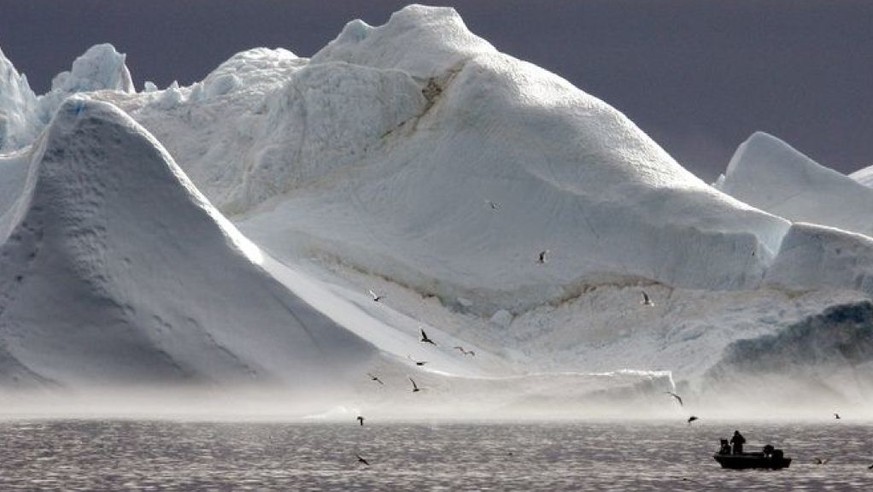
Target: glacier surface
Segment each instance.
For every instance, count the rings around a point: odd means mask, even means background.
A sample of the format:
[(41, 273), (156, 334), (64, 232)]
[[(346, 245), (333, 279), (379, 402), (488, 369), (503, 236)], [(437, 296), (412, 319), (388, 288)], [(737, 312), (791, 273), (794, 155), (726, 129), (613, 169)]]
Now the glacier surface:
[[(679, 416), (688, 411), (735, 414), (738, 408), (759, 409), (766, 382), (789, 380), (791, 391), (766, 404), (792, 413), (803, 396), (809, 408), (865, 408), (871, 387), (844, 381), (870, 378), (864, 322), (872, 289), (873, 241), (865, 214), (872, 191), (809, 160), (776, 138), (756, 133), (739, 149), (715, 188), (694, 177), (619, 111), (554, 74), (505, 54), (468, 30), (454, 9), (412, 5), (397, 12), (381, 27), (353, 20), (324, 49), (307, 59), (285, 49), (258, 48), (238, 53), (193, 86), (136, 89), (124, 58), (110, 44), (92, 47), (54, 80), (51, 92), (38, 97), (0, 52), (0, 382), (2, 387), (115, 391), (167, 387), (269, 390), (281, 403), (318, 401), (324, 415), (347, 416), (363, 408), (389, 415), (492, 415), (497, 408), (513, 414), (609, 414), (630, 405), (649, 416)], [(832, 356), (845, 338), (864, 342), (853, 357)], [(692, 410), (677, 408), (667, 391), (682, 391)], [(827, 357), (795, 357), (820, 347)], [(427, 390), (412, 394), (408, 378)], [(438, 344), (420, 342), (422, 329)], [(642, 304), (643, 291), (655, 302)]]

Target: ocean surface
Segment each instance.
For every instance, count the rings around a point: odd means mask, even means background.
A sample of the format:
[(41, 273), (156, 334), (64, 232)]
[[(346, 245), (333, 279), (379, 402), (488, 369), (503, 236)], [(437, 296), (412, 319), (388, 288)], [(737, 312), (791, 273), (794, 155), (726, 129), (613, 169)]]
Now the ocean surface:
[[(855, 424), (846, 420), (798, 423), (674, 422), (465, 423), (449, 422), (391, 423), (368, 419), (363, 427), (353, 420), (347, 423), (216, 423), (120, 420), (20, 420), (0, 422), (0, 490), (295, 490), (443, 490), (447, 491), (570, 490), (769, 490), (873, 490), (873, 423)], [(711, 458), (721, 437), (728, 438), (738, 428), (747, 439), (746, 451), (771, 443), (794, 459), (789, 469), (774, 471), (725, 471)], [(369, 465), (359, 463), (357, 455), (368, 461)]]

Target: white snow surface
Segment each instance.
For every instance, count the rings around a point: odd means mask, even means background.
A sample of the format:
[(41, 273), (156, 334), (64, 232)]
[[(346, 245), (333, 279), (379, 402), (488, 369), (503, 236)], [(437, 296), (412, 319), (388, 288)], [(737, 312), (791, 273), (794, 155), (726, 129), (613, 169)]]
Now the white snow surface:
[(38, 131), (36, 123), (37, 97), (30, 88), (26, 77), (18, 72), (0, 49), (0, 153), (21, 148), (33, 141)]
[(125, 92), (133, 92), (134, 88), (130, 72), (125, 63), (126, 56), (117, 52), (111, 44), (100, 44), (90, 48), (73, 62), (71, 70), (60, 73), (52, 80), (52, 92), (57, 92), (69, 94), (102, 90), (111, 90)]
[(3, 356), (33, 378), (54, 383), (100, 384), (108, 382), (199, 381), (319, 381), (362, 368), (375, 353), (373, 347), (298, 299), (259, 266), (264, 260), (257, 247), (241, 236), (199, 193), (163, 149), (138, 124), (109, 104), (73, 97), (60, 107), (47, 131), (32, 149), (28, 178), (17, 203), (6, 212), (13, 217), (4, 233), (0, 327), (4, 336)]
[[(767, 340), (831, 307), (863, 302), (871, 295), (871, 239), (861, 235), (867, 190), (801, 159), (786, 145), (759, 133), (738, 150), (718, 191), (695, 178), (621, 113), (554, 74), (499, 52), (486, 41), (469, 32), (454, 9), (411, 5), (376, 27), (352, 20), (335, 39), (309, 60), (284, 49), (257, 48), (237, 54), (196, 84), (135, 92), (123, 56), (108, 44), (91, 48), (37, 101), (10, 63), (0, 56), (0, 104), (10, 142), (0, 160), (0, 386), (82, 387), (179, 383), (210, 387), (269, 385), (300, 392), (304, 401), (320, 390), (342, 393), (317, 415), (346, 417), (365, 408), (397, 416), (411, 408), (492, 416), (496, 408), (577, 414), (578, 407), (616, 404), (661, 416), (683, 413), (663, 391), (681, 391), (699, 409), (718, 391), (704, 377), (738, 339)], [(847, 378), (827, 378), (831, 400), (861, 408), (871, 397)], [(856, 379), (869, 377), (870, 363), (844, 369)], [(834, 193), (850, 197), (845, 211), (827, 204)], [(426, 389), (412, 396), (409, 377)], [(761, 405), (760, 395), (746, 400), (749, 410)], [(823, 383), (797, 390), (814, 396)], [(655, 301), (652, 307), (640, 303), (643, 290)], [(424, 329), (437, 346), (418, 341)], [(769, 158), (767, 165), (752, 164), (755, 155)], [(367, 374), (378, 374), (387, 384), (373, 383)], [(377, 303), (367, 291), (385, 296)]]
[(32, 142), (38, 134), (48, 123), (63, 100), (73, 94), (106, 90), (132, 94), (134, 90), (131, 74), (125, 63), (125, 55), (118, 53), (111, 44), (100, 44), (92, 47), (74, 61), (70, 70), (59, 73), (52, 81), (52, 89), (42, 96), (36, 96), (30, 88), (24, 75), (19, 74), (11, 63), (0, 50), (0, 153), (17, 150)]
[[(873, 297), (873, 238), (868, 236), (830, 227), (804, 223), (794, 223), (783, 241), (781, 249), (765, 278), (766, 282), (797, 290), (810, 290), (826, 286), (841, 288), (849, 287)], [(795, 268), (799, 264), (803, 264), (804, 268)]]
[(873, 190), (842, 174), (822, 166), (777, 138), (762, 132), (757, 132), (739, 147), (732, 158), (723, 179), (717, 186), (724, 192), (756, 207), (793, 221), (813, 223), (867, 235), (873, 235), (873, 222), (869, 218), (868, 210), (873, 210)]
[[(452, 9), (409, 6), (380, 27), (369, 27), (356, 20), (315, 57), (282, 65), (276, 52), (256, 52), (245, 55), (275, 69), (272, 79), (285, 81), (280, 87), (264, 85), (259, 77), (252, 83), (259, 98), (228, 91), (219, 117), (212, 106), (193, 97), (198, 88), (183, 91), (169, 122), (161, 102), (165, 96), (151, 93), (140, 98), (111, 97), (174, 150), (189, 149), (179, 161), (195, 182), (223, 212), (237, 216), (247, 234), (279, 257), (296, 257), (313, 250), (444, 299), (467, 298), (485, 315), (502, 308), (517, 311), (569, 296), (587, 282), (646, 279), (684, 287), (731, 289), (753, 287), (759, 282), (789, 223), (718, 193), (681, 167), (621, 113), (542, 69), (500, 53), (468, 31)], [(546, 249), (550, 260), (540, 265), (535, 258)], [(193, 132), (175, 131), (187, 125), (199, 128)], [(237, 76), (248, 87), (245, 72)]]
[(868, 187), (873, 187), (873, 166), (869, 166), (858, 170), (853, 173), (849, 174), (850, 178)]

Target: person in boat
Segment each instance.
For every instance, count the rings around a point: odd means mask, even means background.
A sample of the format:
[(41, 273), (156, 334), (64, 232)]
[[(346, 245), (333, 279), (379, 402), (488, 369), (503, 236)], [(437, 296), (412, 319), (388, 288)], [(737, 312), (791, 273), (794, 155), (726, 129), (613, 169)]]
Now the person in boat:
[(719, 454), (730, 454), (731, 452), (731, 447), (728, 441), (728, 439), (720, 439), (720, 447)]
[(746, 441), (744, 437), (740, 433), (737, 429), (735, 431), (729, 443), (732, 445), (732, 450), (733, 454), (743, 454), (743, 446)]

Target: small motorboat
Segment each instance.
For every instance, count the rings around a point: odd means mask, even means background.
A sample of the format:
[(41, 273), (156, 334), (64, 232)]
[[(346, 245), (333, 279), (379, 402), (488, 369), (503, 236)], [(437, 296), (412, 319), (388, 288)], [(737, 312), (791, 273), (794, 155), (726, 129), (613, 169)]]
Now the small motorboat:
[(771, 469), (775, 470), (789, 467), (792, 459), (784, 456), (783, 450), (779, 449), (775, 449), (772, 445), (766, 445), (761, 452), (752, 452), (732, 453), (729, 446), (725, 448), (724, 441), (721, 450), (712, 456), (723, 468), (734, 469)]

